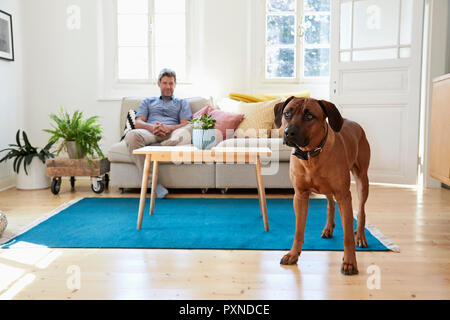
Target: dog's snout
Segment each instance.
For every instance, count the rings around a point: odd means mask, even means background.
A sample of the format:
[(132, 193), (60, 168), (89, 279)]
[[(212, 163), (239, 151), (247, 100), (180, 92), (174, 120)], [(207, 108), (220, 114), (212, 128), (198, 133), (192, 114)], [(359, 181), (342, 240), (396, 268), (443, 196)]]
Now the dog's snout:
[(284, 133), (285, 138), (292, 138), (296, 136), (297, 132), (296, 128), (295, 126), (291, 127), (289, 127), (289, 126), (285, 128)]
[(308, 145), (310, 140), (306, 137), (305, 137), (301, 130), (296, 126), (294, 125), (290, 125), (292, 126), (287, 126), (284, 131), (283, 139), (283, 143), (289, 146), (298, 146), (302, 147)]
[(287, 126), (284, 131), (283, 138), (283, 143), (289, 146), (294, 146), (294, 141), (296, 140), (297, 136), (297, 130), (296, 126)]

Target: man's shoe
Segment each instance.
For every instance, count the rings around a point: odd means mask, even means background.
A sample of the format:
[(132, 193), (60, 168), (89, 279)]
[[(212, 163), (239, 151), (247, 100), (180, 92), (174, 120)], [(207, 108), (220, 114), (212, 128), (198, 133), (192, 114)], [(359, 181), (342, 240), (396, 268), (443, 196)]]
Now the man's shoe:
[(158, 199), (162, 199), (166, 197), (169, 192), (168, 191), (164, 186), (159, 183), (158, 183), (156, 187), (156, 195)]

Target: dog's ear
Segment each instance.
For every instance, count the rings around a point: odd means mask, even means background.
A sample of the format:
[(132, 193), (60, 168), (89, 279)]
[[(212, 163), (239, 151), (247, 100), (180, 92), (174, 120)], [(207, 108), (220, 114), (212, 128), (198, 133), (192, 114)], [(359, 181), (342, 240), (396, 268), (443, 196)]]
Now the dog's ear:
[(325, 100), (318, 100), (318, 102), (325, 114), (328, 118), (329, 119), (329, 123), (334, 132), (338, 132), (341, 130), (343, 123), (343, 119), (339, 111), (336, 106), (332, 103)]
[(294, 97), (295, 96), (292, 96), (289, 98), (284, 102), (279, 103), (275, 105), (274, 110), (275, 119), (274, 121), (276, 128), (280, 128), (282, 124), (283, 110)]

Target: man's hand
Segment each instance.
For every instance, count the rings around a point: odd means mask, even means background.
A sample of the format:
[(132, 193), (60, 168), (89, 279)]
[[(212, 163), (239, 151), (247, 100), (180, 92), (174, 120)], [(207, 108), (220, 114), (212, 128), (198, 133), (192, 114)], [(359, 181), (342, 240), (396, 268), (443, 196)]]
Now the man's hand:
[(154, 125), (146, 123), (147, 119), (144, 117), (137, 117), (136, 120), (136, 126), (135, 124), (136, 129), (145, 129), (157, 136), (161, 137), (165, 137), (173, 131), (179, 128), (186, 126), (189, 122), (189, 120), (181, 120), (179, 125), (167, 125), (163, 123), (157, 121)]
[(170, 127), (164, 124), (165, 123), (156, 122), (155, 126), (154, 124), (153, 134), (154, 134), (160, 137), (164, 137), (172, 131)]

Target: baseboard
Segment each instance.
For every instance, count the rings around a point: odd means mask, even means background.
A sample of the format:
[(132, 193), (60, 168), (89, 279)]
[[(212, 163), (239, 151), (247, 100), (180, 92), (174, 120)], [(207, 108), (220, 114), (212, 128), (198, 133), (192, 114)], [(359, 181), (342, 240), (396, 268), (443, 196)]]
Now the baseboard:
[(0, 178), (0, 192), (11, 188), (16, 186), (16, 176), (11, 176), (13, 177), (4, 177)]

